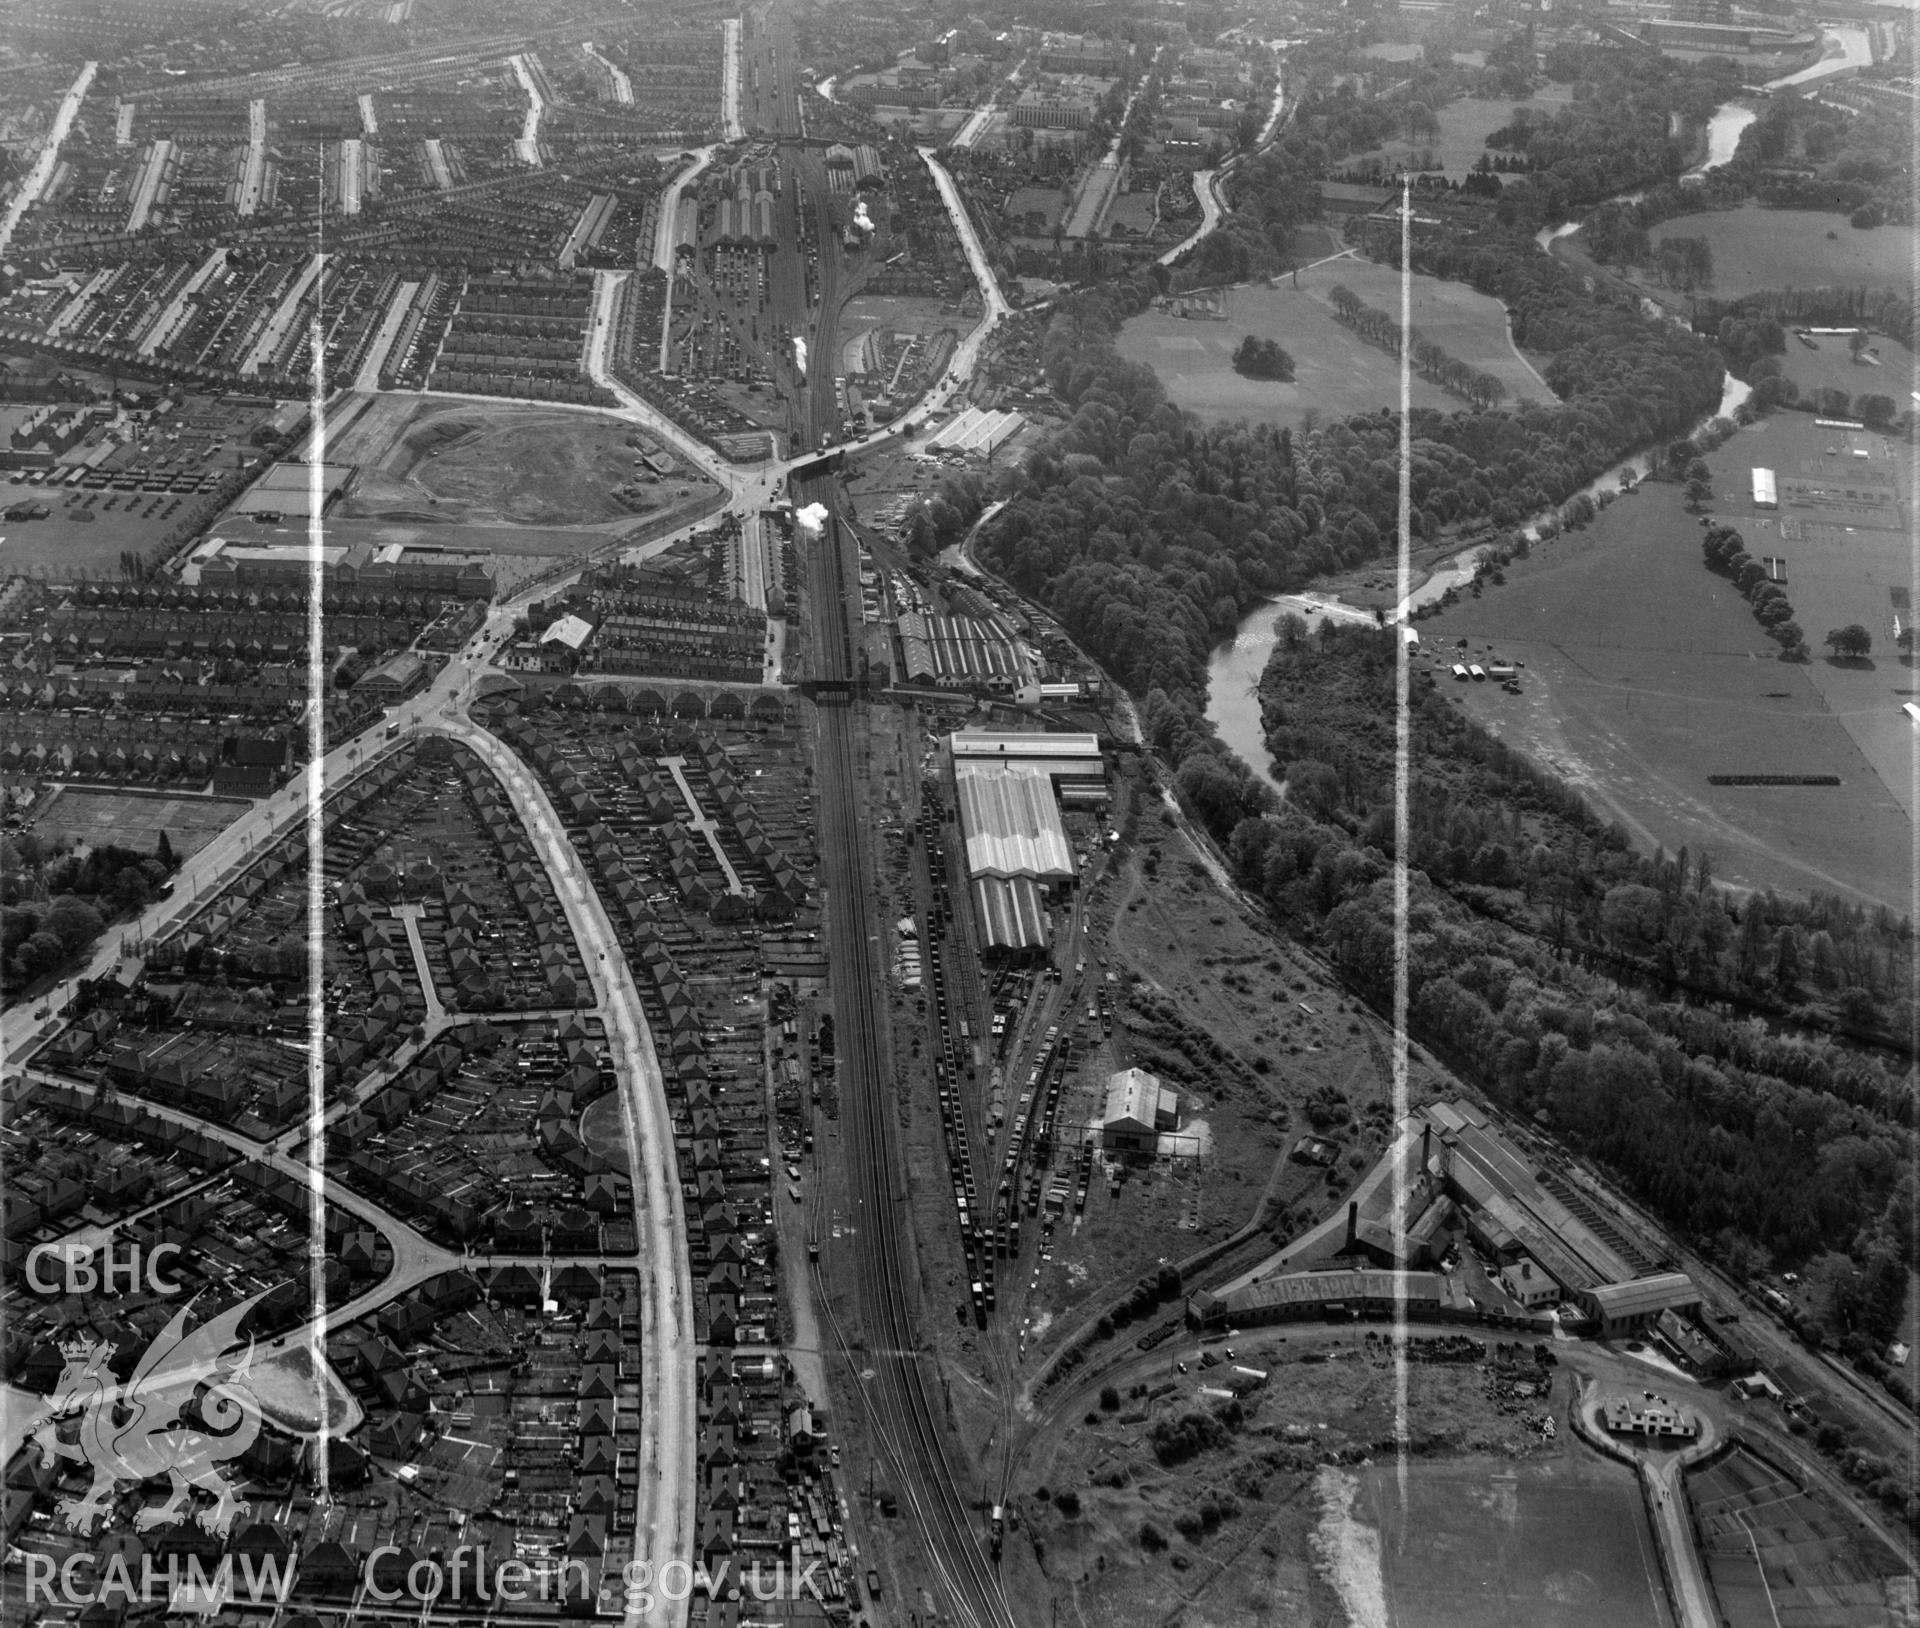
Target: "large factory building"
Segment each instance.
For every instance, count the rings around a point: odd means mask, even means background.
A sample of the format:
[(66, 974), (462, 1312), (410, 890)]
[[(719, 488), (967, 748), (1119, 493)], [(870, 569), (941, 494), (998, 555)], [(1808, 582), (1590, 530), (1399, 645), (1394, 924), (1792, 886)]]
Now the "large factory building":
[(1074, 851), (1061, 814), (1063, 796), (1085, 804), (1105, 800), (1105, 766), (1096, 737), (1090, 734), (960, 732), (949, 737), (958, 813), (964, 840), (969, 880), (985, 953), (1015, 957), (1043, 953), (1049, 941), (1047, 894), (1071, 885), (1078, 874)]

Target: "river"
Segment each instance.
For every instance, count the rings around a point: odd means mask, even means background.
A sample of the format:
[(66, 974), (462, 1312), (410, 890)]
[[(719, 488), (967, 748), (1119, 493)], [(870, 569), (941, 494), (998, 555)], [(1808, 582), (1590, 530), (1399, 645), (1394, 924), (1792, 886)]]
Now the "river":
[[(1737, 102), (1730, 102), (1717, 107), (1708, 122), (1708, 153), (1703, 163), (1681, 176), (1682, 182), (1699, 180), (1709, 171), (1726, 163), (1734, 156), (1741, 135), (1758, 117), (1756, 111)], [(1535, 234), (1535, 242), (1545, 252), (1550, 252), (1555, 242), (1578, 231), (1582, 222), (1578, 219), (1543, 228)], [(1593, 208), (1639, 202), (1646, 194), (1642, 187), (1612, 195)]]
[(1758, 119), (1757, 111), (1735, 101), (1717, 107), (1710, 119), (1708, 127), (1708, 151), (1705, 162), (1681, 176), (1683, 182), (1701, 179), (1710, 171), (1732, 161), (1743, 132)]
[[(1326, 620), (1363, 624), (1376, 622), (1373, 610), (1349, 604), (1332, 594), (1310, 592), (1279, 596), (1256, 607), (1245, 616), (1231, 639), (1218, 646), (1209, 660), (1206, 716), (1214, 725), (1219, 739), (1252, 768), (1256, 776), (1278, 792), (1282, 786), (1271, 774), (1262, 725), (1258, 686), (1276, 640), (1276, 628), (1282, 613), (1299, 614), (1313, 630)], [(1388, 619), (1395, 622), (1471, 582), (1491, 543), (1469, 546), (1438, 564), (1394, 610)], [(1619, 462), (1566, 500), (1569, 504), (1582, 494), (1595, 500), (1644, 479), (1659, 453), (1651, 448)], [(1721, 417), (1730, 418), (1751, 394), (1751, 387), (1729, 374), (1724, 377), (1722, 397), (1714, 412), (1701, 420), (1696, 430)], [(1537, 513), (1517, 529), (1536, 541), (1543, 522), (1558, 515), (1565, 503)]]

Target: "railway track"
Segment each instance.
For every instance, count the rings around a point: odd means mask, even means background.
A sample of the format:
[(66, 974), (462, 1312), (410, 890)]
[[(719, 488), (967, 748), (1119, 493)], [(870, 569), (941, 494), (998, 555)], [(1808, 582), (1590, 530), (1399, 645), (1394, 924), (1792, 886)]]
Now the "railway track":
[[(868, 712), (856, 696), (818, 706), (819, 754), (817, 765), (822, 867), (829, 903), (828, 941), (853, 1229), (852, 1239), (862, 1340), (853, 1345), (835, 1330), (864, 1391), (875, 1442), (892, 1462), (903, 1506), (916, 1522), (952, 1619), (984, 1628), (1015, 1628), (983, 1541), (985, 1520), (961, 1489), (975, 1474), (951, 1449), (930, 1360), (922, 1349), (917, 1324), (917, 1270), (912, 1250), (885, 1019), (887, 993), (869, 896), (872, 861), (863, 811), (861, 753)], [(800, 483), (796, 503), (823, 502), (831, 515), (807, 563), (815, 641), (823, 681), (857, 680), (849, 620), (846, 544), (831, 477)]]

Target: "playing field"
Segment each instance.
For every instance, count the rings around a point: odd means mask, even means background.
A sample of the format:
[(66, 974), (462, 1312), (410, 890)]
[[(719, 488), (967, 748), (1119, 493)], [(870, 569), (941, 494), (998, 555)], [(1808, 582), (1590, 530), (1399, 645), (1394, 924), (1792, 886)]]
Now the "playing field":
[(201, 849), (251, 804), (239, 799), (150, 795), (65, 786), (57, 790), (35, 818), (32, 829), (44, 838), (75, 840), (93, 846), (111, 844), (143, 852), (153, 851), (163, 830), (178, 858), (183, 860)]
[(1660, 223), (1649, 232), (1654, 242), (1667, 237), (1706, 237), (1712, 247), (1714, 275), (1710, 293), (1725, 298), (1761, 291), (1828, 286), (1911, 289), (1915, 279), (1915, 250), (1910, 228), (1891, 225), (1865, 230), (1854, 229), (1843, 215), (1810, 211), (1769, 209), (1749, 202), (1731, 210), (1677, 216)]
[[(1913, 675), (1884, 654), (1861, 667), (1783, 663), (1736, 588), (1704, 566), (1699, 519), (1685, 512), (1678, 486), (1653, 483), (1614, 503), (1589, 527), (1546, 543), (1505, 569), (1505, 586), (1490, 586), (1419, 625), (1424, 643), (1443, 662), (1455, 659), (1454, 640), (1468, 638), (1476, 662), (1495, 657), (1523, 662), (1523, 695), (1441, 679), (1446, 692), (1507, 741), (1564, 777), (1634, 834), (1643, 847), (1710, 853), (1720, 879), (1753, 887), (1827, 891), (1865, 903), (1906, 897), (1913, 823), (1895, 791), (1900, 694)], [(1750, 466), (1777, 465), (1788, 517), (1796, 500), (1786, 483), (1814, 426), (1806, 415), (1782, 414), (1736, 436), (1711, 458), (1716, 513), (1743, 531), (1753, 552), (1784, 554), (1795, 615), (1816, 647), (1828, 628), (1859, 619), (1884, 637), (1899, 536), (1860, 529), (1816, 544), (1804, 536), (1784, 544), (1751, 508)], [(1735, 787), (1710, 784), (1714, 773), (1835, 775), (1835, 786)]]
[(1632, 1471), (1584, 1452), (1540, 1461), (1485, 1459), (1415, 1461), (1408, 1470), (1404, 1503), (1396, 1467), (1381, 1464), (1363, 1472), (1354, 1513), (1376, 1529), (1387, 1628), (1663, 1628), (1670, 1620), (1660, 1582), (1655, 1544)]
[[(1374, 308), (1398, 311), (1398, 280), (1392, 269), (1348, 257), (1315, 266), (1278, 286), (1244, 285), (1227, 291), (1227, 321), (1198, 320), (1154, 310), (1126, 323), (1117, 347), (1126, 358), (1152, 367), (1175, 403), (1209, 422), (1269, 421), (1297, 427), (1310, 410), (1326, 421), (1398, 403), (1399, 360), (1365, 342), (1335, 317), (1329, 294), (1341, 284)], [(1502, 380), (1511, 399), (1552, 400), (1551, 393), (1509, 343), (1504, 309), (1498, 302), (1463, 285), (1416, 275), (1411, 300), (1415, 328), (1461, 360)], [(1291, 384), (1244, 378), (1231, 368), (1232, 351), (1248, 334), (1273, 338), (1296, 359), (1296, 378)], [(1412, 381), (1412, 405), (1451, 412), (1464, 404), (1415, 372)]]

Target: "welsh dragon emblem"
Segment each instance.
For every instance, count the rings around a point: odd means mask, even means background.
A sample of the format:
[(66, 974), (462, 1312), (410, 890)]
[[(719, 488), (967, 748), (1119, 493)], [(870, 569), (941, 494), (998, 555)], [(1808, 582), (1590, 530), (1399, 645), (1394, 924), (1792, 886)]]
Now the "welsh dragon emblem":
[[(205, 1531), (226, 1537), (237, 1515), (250, 1509), (218, 1466), (246, 1451), (260, 1430), (260, 1407), (247, 1383), (254, 1351), (252, 1340), (236, 1355), (240, 1325), (262, 1296), (257, 1295), (213, 1317), (189, 1333), (186, 1320), (194, 1302), (184, 1304), (142, 1354), (128, 1381), (119, 1384), (108, 1366), (113, 1346), (86, 1336), (59, 1345), (66, 1365), (44, 1409), (29, 1422), (44, 1466), (65, 1459), (89, 1466), (93, 1478), (84, 1496), (61, 1498), (57, 1509), (69, 1530), (88, 1535), (111, 1511), (118, 1484), (168, 1478), (169, 1500), (135, 1516), (136, 1531), (184, 1523), (192, 1488), (216, 1500), (195, 1517)], [(58, 1424), (78, 1414), (78, 1441), (61, 1441)], [(181, 1417), (198, 1392), (197, 1423)]]

